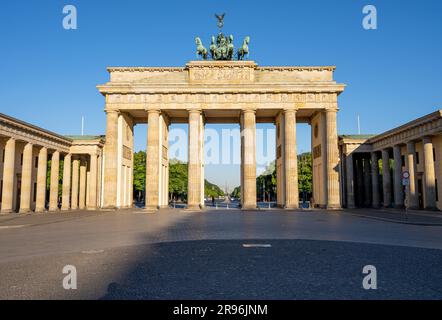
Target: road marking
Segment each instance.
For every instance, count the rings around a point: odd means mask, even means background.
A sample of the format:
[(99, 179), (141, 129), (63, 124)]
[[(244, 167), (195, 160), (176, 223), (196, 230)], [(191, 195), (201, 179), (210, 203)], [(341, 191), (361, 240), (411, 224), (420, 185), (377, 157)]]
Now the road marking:
[(0, 226), (0, 230), (5, 229), (12, 229), (24, 227), (27, 225), (10, 225), (8, 226)]
[(95, 254), (102, 253), (105, 251), (103, 250), (84, 250), (86, 251), (82, 251), (81, 253), (86, 254)]
[(245, 248), (268, 248), (272, 247), (271, 244), (243, 244), (242, 246)]

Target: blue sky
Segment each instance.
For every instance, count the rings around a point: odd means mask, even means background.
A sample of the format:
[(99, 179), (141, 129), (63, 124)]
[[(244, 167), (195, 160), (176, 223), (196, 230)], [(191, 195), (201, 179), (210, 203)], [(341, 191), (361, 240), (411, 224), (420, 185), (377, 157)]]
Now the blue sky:
[[(233, 34), (237, 42), (247, 35), (251, 36), (251, 58), (261, 65), (337, 65), (335, 79), (349, 86), (339, 99), (338, 130), (340, 134), (357, 132), (356, 115), (360, 114), (362, 133), (379, 133), (442, 107), (442, 86), (441, 1), (401, 1), (397, 0), (371, 1), (344, 0), (334, 1), (278, 1), (236, 1), (156, 1), (138, 0), (116, 1), (92, 0), (73, 1), (44, 0), (40, 1), (10, 1), (3, 3), (0, 13), (0, 112), (5, 113), (62, 134), (79, 134), (82, 114), (86, 119), (86, 134), (103, 134), (105, 130), (104, 100), (94, 86), (108, 81), (107, 66), (182, 66), (188, 61), (194, 59), (194, 38), (197, 34), (207, 43), (211, 35), (217, 32), (214, 13), (226, 12), (224, 32)], [(219, 184), (237, 185), (239, 172), (237, 166), (227, 167), (207, 166), (206, 177)], [(376, 5), (378, 12), (378, 29), (369, 31), (362, 29), (362, 7), (367, 4)], [(67, 31), (62, 28), (63, 5), (74, 4), (78, 10), (78, 29)], [(308, 126), (299, 126), (298, 149), (306, 151), (311, 147)], [(136, 129), (136, 149), (143, 149), (145, 142), (145, 125)]]

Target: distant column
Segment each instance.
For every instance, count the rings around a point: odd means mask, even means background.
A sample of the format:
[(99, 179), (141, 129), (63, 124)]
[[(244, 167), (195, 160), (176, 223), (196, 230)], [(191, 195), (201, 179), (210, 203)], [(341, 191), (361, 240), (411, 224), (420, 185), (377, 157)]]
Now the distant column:
[(297, 153), (296, 130), (296, 110), (290, 109), (284, 110), (284, 119), (285, 123), (284, 127), (285, 137), (284, 141), (285, 145), (284, 149), (285, 169), (285, 208), (290, 209), (295, 209), (299, 208), (298, 172)]
[(96, 210), (97, 208), (97, 176), (98, 178), (97, 169), (98, 169), (97, 154), (91, 154), (90, 157), (90, 174), (89, 189), (89, 193), (88, 210)]
[(369, 208), (372, 204), (372, 180), (371, 182), (372, 174), (371, 169), (370, 160), (368, 157), (368, 155), (364, 155), (363, 161), (364, 173), (364, 205)]
[(79, 209), (83, 211), (86, 207), (86, 193), (87, 173), (87, 164), (85, 159), (81, 159), (80, 166), (80, 176), (79, 197)]
[(72, 187), (71, 202), (71, 206), (72, 210), (77, 210), (79, 207), (79, 173), (80, 161), (76, 156), (73, 160), (72, 169)]
[(153, 109), (148, 111), (148, 121), (146, 165), (146, 177), (145, 200), (145, 207), (149, 210), (154, 210), (158, 208), (159, 204), (159, 164), (160, 145), (159, 130), (160, 110)]
[(119, 112), (117, 111), (110, 110), (106, 112), (107, 117), (106, 138), (105, 148), (104, 181), (105, 189), (104, 187), (103, 207), (108, 208), (116, 208), (117, 204), (117, 180), (118, 172), (117, 174), (118, 160), (118, 122)]
[(398, 208), (403, 208), (404, 206), (404, 198), (402, 182), (402, 167), (401, 146), (396, 144), (393, 148), (394, 158), (394, 191), (395, 207)]
[(256, 125), (255, 110), (247, 109), (242, 111), (242, 126), (243, 130), (241, 133), (242, 137), (241, 141), (242, 155), (242, 175), (243, 179), (242, 183), (243, 185), (242, 204), (242, 209), (247, 210), (256, 209)]
[(360, 153), (357, 157), (356, 163), (357, 167), (357, 205), (361, 208), (364, 204), (364, 176), (363, 163), (362, 156)]
[(61, 209), (65, 211), (70, 209), (70, 204), (71, 182), (71, 154), (67, 154), (64, 158), (63, 171), (63, 177), (62, 198), (62, 207)]
[(435, 172), (434, 159), (432, 138), (427, 136), (422, 139), (423, 144), (424, 164), (424, 176), (425, 194), (424, 201), (425, 199), (424, 208), (427, 210), (437, 210), (436, 203), (436, 187)]
[(46, 184), (47, 176), (46, 178), (47, 172), (47, 148), (42, 147), (39, 152), (38, 160), (37, 179), (37, 184), (36, 203), (36, 207), (35, 212), (41, 212), (45, 211), (46, 207)]
[(337, 110), (333, 109), (327, 109), (325, 113), (326, 129), (326, 152), (327, 180), (327, 209), (340, 209), (340, 195), (338, 165), (339, 167), (339, 150), (338, 145), (337, 126), (337, 122), (336, 118)]
[(355, 208), (355, 196), (354, 165), (354, 161), (353, 154), (351, 153), (346, 156), (346, 174), (347, 196), (347, 208)]
[(1, 210), (1, 214), (7, 214), (13, 212), (14, 185), (15, 167), (15, 162), (16, 140), (10, 137), (6, 143), (5, 150), (5, 154), (3, 172), (3, 182)]
[(201, 138), (200, 132), (201, 130), (201, 110), (189, 110), (189, 133), (188, 131), (189, 138), (188, 149), (189, 147), (188, 156), (189, 160), (188, 167), (188, 210), (197, 210), (201, 209), (201, 191), (202, 161)]
[(389, 153), (388, 149), (383, 149), (382, 152), (382, 160), (383, 182), (383, 193), (384, 197), (383, 206), (386, 207), (390, 207), (391, 205), (392, 200), (391, 185), (391, 177), (389, 165)]
[(32, 176), (33, 154), (33, 146), (31, 143), (27, 143), (24, 148), (23, 155), (22, 175), (21, 184), (20, 207), (19, 213), (28, 213), (31, 209), (30, 210), (31, 200)]
[(372, 185), (372, 207), (375, 208), (379, 208), (380, 206), (379, 182), (379, 169), (378, 156), (376, 152), (372, 152), (371, 155), (371, 165)]
[(59, 164), (60, 154), (57, 150), (52, 154), (51, 161), (51, 167), (50, 188), (50, 189), (49, 211), (57, 211), (58, 209), (58, 199), (59, 177)]
[(415, 209), (419, 208), (418, 197), (416, 187), (416, 167), (415, 142), (411, 141), (407, 143), (407, 149), (406, 166), (409, 173), (409, 183), (407, 187), (407, 203), (408, 201), (407, 207), (410, 209)]

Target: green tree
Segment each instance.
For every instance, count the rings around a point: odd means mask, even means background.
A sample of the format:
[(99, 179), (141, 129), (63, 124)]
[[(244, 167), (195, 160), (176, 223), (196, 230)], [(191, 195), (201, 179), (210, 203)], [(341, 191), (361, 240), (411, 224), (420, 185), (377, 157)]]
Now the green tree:
[(133, 174), (134, 184), (134, 189), (136, 197), (140, 198), (141, 194), (144, 190), (145, 189), (146, 173), (146, 155), (145, 151), (141, 151), (134, 153), (134, 170)]
[(171, 159), (169, 163), (169, 191), (171, 200), (176, 199), (186, 200), (187, 198), (188, 172), (188, 164), (175, 159)]

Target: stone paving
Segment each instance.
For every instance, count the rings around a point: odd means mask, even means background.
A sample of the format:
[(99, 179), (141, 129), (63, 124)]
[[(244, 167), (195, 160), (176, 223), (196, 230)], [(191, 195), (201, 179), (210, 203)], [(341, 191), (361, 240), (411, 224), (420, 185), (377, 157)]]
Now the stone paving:
[[(139, 209), (115, 211), (86, 211), (0, 216), (0, 298), (7, 299), (271, 299), (406, 299), (413, 298), (442, 299), (442, 280), (439, 276), (442, 258), (442, 226), (398, 223), (390, 219), (386, 221), (368, 216), (381, 213), (370, 210), (362, 210), (327, 212), (318, 210), (308, 211), (264, 210), (242, 212), (238, 210), (212, 210), (199, 213), (167, 209), (154, 214)], [(361, 290), (362, 267), (368, 264), (377, 265), (379, 276), (379, 290), (375, 292)], [(79, 275), (79, 290), (67, 291), (62, 288), (62, 267), (69, 264), (75, 265)], [(244, 244), (265, 244), (269, 247), (245, 248)], [(417, 214), (422, 220), (427, 214)], [(431, 220), (440, 218), (430, 215)]]

